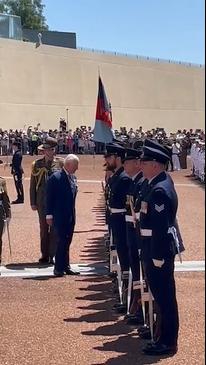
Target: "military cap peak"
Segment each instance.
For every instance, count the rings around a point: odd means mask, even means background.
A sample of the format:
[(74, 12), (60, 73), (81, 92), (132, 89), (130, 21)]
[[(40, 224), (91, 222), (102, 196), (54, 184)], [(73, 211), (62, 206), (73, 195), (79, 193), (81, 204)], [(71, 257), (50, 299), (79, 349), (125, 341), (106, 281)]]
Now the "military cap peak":
[(143, 147), (143, 153), (141, 157), (141, 160), (148, 161), (156, 161), (165, 164), (171, 159), (171, 153), (168, 148), (166, 148), (162, 145), (150, 139), (145, 139)]

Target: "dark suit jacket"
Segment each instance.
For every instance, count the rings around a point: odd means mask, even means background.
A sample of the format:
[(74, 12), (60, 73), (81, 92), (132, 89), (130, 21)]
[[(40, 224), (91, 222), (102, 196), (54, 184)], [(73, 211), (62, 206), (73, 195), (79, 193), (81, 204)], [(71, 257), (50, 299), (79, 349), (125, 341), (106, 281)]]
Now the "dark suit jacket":
[(23, 169), (21, 165), (22, 161), (22, 155), (21, 151), (17, 150), (14, 154), (12, 159), (11, 168), (11, 173), (14, 174), (18, 175), (22, 175), (23, 171)]
[(55, 173), (48, 179), (46, 191), (46, 202), (47, 200), (46, 215), (53, 215), (53, 222), (59, 236), (64, 236), (69, 234), (71, 230), (75, 223), (75, 200), (77, 192), (77, 187), (76, 182), (74, 178), (68, 176), (64, 170), (62, 170)]

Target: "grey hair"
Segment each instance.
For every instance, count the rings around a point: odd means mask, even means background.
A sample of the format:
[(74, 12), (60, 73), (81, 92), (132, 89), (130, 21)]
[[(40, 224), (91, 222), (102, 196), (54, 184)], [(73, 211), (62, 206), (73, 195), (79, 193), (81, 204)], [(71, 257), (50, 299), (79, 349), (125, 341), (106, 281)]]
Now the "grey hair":
[(68, 162), (72, 162), (76, 161), (79, 162), (79, 160), (78, 156), (77, 156), (74, 154), (69, 154), (65, 157), (64, 161), (64, 165), (68, 163)]

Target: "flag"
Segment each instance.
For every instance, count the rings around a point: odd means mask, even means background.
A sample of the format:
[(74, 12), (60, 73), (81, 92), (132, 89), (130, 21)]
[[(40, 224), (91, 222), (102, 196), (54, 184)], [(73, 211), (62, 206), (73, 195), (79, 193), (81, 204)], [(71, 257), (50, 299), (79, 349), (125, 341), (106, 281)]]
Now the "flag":
[(111, 105), (112, 104), (108, 103), (103, 84), (101, 79), (99, 75), (99, 84), (97, 101), (96, 116), (94, 131), (94, 136), (93, 138), (95, 142), (109, 143), (113, 141), (114, 135), (113, 137), (112, 122)]

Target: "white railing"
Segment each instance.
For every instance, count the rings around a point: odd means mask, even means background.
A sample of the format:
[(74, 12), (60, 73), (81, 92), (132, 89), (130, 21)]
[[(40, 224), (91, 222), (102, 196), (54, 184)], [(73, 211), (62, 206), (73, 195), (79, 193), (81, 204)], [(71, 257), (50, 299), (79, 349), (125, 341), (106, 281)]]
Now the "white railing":
[(204, 68), (204, 65), (200, 64), (193, 63), (189, 62), (178, 61), (174, 60), (169, 60), (158, 58), (143, 56), (139, 55), (135, 55), (124, 53), (108, 51), (95, 49), (91, 48), (93, 49), (82, 47), (77, 47), (77, 49), (84, 52), (88, 52), (101, 53), (101, 54), (117, 56), (121, 57), (121, 56), (135, 59), (140, 60), (147, 61), (151, 61), (163, 63), (179, 64), (182, 65), (189, 67), (193, 67)]

